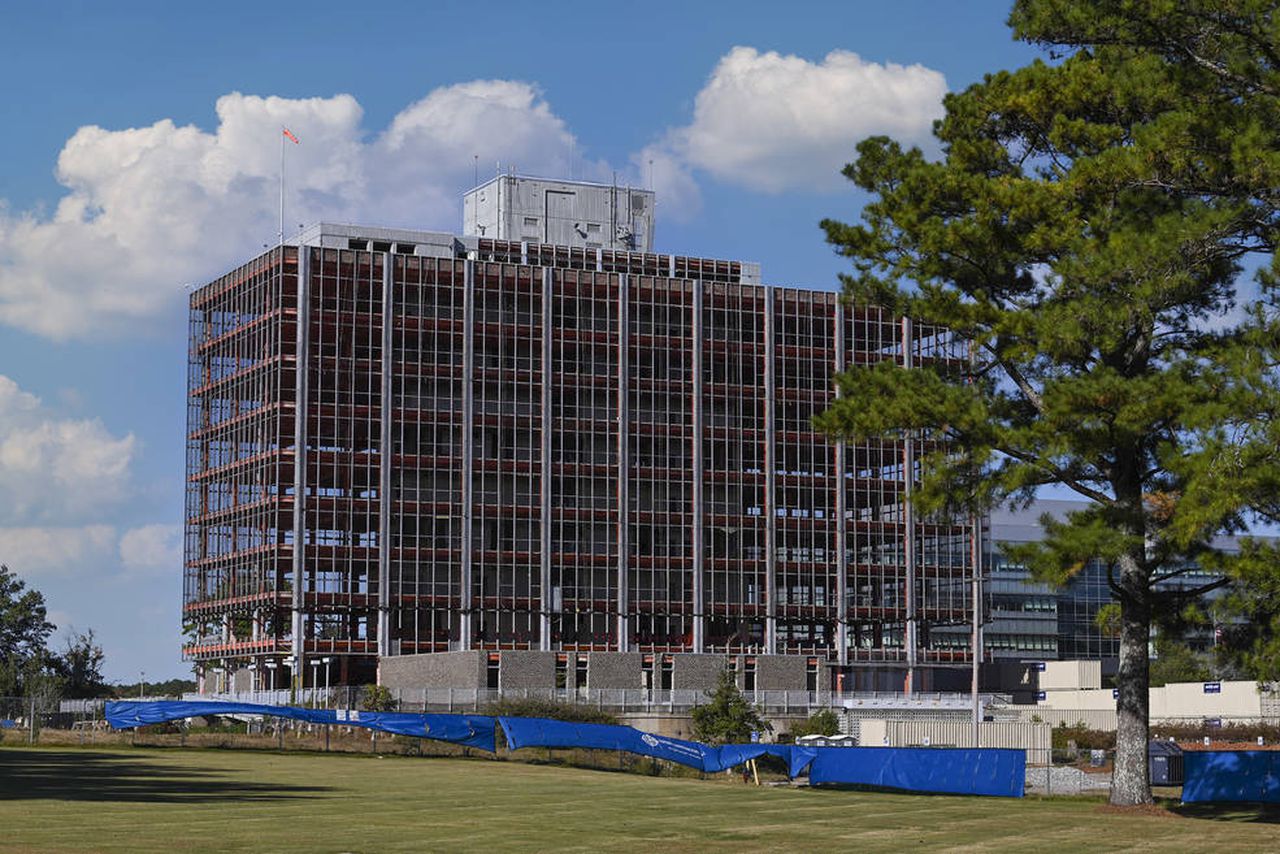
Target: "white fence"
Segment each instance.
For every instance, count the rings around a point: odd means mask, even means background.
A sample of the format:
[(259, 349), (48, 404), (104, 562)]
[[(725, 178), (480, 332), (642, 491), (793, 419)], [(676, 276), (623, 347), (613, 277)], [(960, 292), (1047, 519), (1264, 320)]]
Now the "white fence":
[(898, 719), (863, 719), (858, 722), (859, 745), (876, 746), (907, 747), (911, 746), (1004, 748), (1025, 750), (1029, 765), (1046, 765), (1050, 763), (1052, 746), (1052, 729), (1048, 723), (982, 722), (978, 728), (978, 744), (974, 744), (972, 721), (918, 717)]

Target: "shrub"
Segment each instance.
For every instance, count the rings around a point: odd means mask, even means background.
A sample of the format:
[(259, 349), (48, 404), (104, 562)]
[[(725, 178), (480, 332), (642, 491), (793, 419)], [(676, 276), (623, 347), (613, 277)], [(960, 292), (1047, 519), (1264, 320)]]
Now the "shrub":
[(830, 709), (822, 709), (810, 716), (807, 720), (794, 724), (790, 728), (790, 735), (794, 738), (810, 735), (834, 736), (840, 733), (840, 722), (837, 713)]
[(379, 685), (369, 685), (364, 687), (361, 693), (361, 705), (364, 710), (376, 712), (394, 711), (397, 706), (397, 701), (387, 687)]
[(484, 707), (481, 713), (494, 716), (546, 718), (569, 722), (607, 724), (619, 724), (618, 718), (614, 715), (594, 707), (532, 698), (519, 699), (509, 698), (502, 698)]

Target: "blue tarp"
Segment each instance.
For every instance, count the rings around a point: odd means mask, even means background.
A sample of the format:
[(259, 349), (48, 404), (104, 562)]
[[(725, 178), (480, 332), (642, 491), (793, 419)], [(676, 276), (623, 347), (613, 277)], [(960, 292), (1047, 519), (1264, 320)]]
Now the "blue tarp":
[(778, 756), (786, 762), (792, 778), (808, 767), (811, 783), (857, 784), (921, 792), (1022, 797), (1025, 777), (1025, 751), (996, 749), (806, 747), (770, 744), (735, 744), (713, 747), (696, 742), (656, 735), (625, 726), (565, 722), (549, 719), (443, 714), (421, 714), (310, 709), (224, 702), (140, 701), (107, 702), (105, 715), (112, 726), (119, 729), (206, 715), (269, 715), (318, 724), (348, 725), (466, 745), (495, 752), (495, 724), (502, 726), (510, 750), (529, 747), (572, 748), (624, 751), (674, 762), (706, 772), (723, 771), (764, 755)]
[(619, 750), (666, 760), (702, 770), (720, 770), (706, 767), (708, 757), (715, 757), (716, 750), (701, 743), (659, 736), (625, 726), (566, 722), (549, 719), (502, 717), (498, 720), (503, 729), (509, 747), (513, 750), (528, 747), (573, 748)]
[(495, 751), (494, 717), (481, 715), (423, 714), (313, 709), (238, 703), (199, 701), (120, 701), (106, 703), (106, 718), (113, 728), (123, 729), (193, 717), (211, 715), (258, 715), (279, 717), (311, 723), (354, 726), (397, 734), (427, 738), (470, 746), (491, 752)]
[(530, 747), (573, 748), (619, 750), (670, 761), (707, 772), (723, 771), (764, 755), (780, 756), (788, 765), (790, 776), (795, 777), (813, 758), (813, 751), (807, 748), (770, 744), (737, 744), (713, 747), (697, 742), (656, 735), (625, 726), (563, 722), (549, 719), (501, 717), (499, 721), (511, 749)]
[(788, 775), (792, 778), (798, 776), (816, 755), (815, 748), (800, 746), (761, 744), (735, 744), (725, 745), (717, 749), (719, 767), (715, 769), (708, 768), (704, 770), (721, 770), (734, 767), (748, 760), (764, 755), (773, 755), (781, 758), (788, 764)]
[(856, 784), (920, 792), (1011, 797), (1022, 797), (1025, 786), (1025, 751), (1008, 749), (849, 747), (816, 747), (809, 774), (811, 784)]
[(1184, 779), (1182, 797), (1183, 802), (1257, 802), (1280, 803), (1280, 751), (1185, 751), (1184, 756)]

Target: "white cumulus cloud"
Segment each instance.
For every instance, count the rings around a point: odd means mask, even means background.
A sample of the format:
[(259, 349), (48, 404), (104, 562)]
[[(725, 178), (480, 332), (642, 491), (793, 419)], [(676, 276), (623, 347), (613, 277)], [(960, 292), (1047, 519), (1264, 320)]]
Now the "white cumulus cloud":
[(119, 549), (121, 564), (126, 572), (132, 574), (157, 573), (174, 575), (179, 572), (182, 565), (182, 526), (169, 524), (151, 524), (125, 531), (120, 540)]
[(84, 126), (67, 142), (58, 160), (57, 179), (68, 189), (51, 217), (0, 212), (0, 322), (59, 340), (126, 328), (133, 321), (158, 315), (181, 300), (183, 283), (208, 280), (274, 241), (278, 226), (278, 176), (282, 127), (288, 127), (302, 142), (286, 144), (286, 229), (292, 233), (298, 223), (325, 219), (453, 230), (458, 226), (461, 190), (470, 185), (477, 156), (484, 175), (500, 160), (529, 173), (565, 174), (574, 139), (535, 87), (513, 81), (476, 81), (437, 89), (399, 113), (385, 130), (367, 139), (361, 107), (351, 95), (304, 99), (229, 94), (216, 101), (217, 126), (211, 131), (161, 120), (148, 127), (116, 130)]
[(22, 390), (14, 380), (0, 374), (0, 525), (60, 521), (99, 509), (102, 504), (119, 499), (126, 490), (136, 443), (134, 435), (115, 436), (97, 419), (60, 418), (44, 406), (36, 396)]
[(115, 566), (116, 529), (108, 525), (88, 525), (77, 527), (0, 527), (0, 561), (24, 577), (53, 574), (78, 574), (101, 573)]
[[(0, 322), (58, 340), (119, 333), (178, 306), (186, 283), (203, 283), (273, 243), (278, 229), (278, 181), (282, 127), (289, 127), (302, 144), (286, 143), (286, 230), (324, 219), (381, 225), (457, 230), (461, 192), (471, 184), (477, 163), (482, 177), (492, 174), (497, 161), (527, 174), (611, 179), (617, 167), (598, 161), (572, 162), (577, 140), (535, 85), (510, 80), (478, 80), (438, 88), (403, 109), (381, 130), (365, 129), (362, 108), (353, 96), (293, 99), (232, 93), (217, 99), (213, 128), (174, 124), (169, 118), (138, 128), (82, 127), (67, 141), (58, 159), (56, 177), (66, 190), (51, 215), (10, 211), (0, 199)], [(690, 124), (670, 130), (622, 164), (618, 179), (634, 185), (655, 184), (662, 219), (689, 220), (700, 208), (697, 172), (759, 191), (828, 190), (844, 186), (837, 170), (852, 157), (858, 139), (883, 132), (907, 142), (927, 143), (946, 88), (943, 74), (919, 65), (878, 64), (844, 51), (831, 52), (820, 62), (739, 46), (722, 57), (696, 98)]]
[(866, 137), (885, 133), (907, 144), (931, 145), (932, 121), (942, 117), (946, 82), (942, 73), (924, 66), (869, 62), (848, 51), (836, 50), (817, 63), (798, 56), (759, 51), (750, 47), (736, 47), (722, 58), (696, 99), (691, 124), (671, 131), (663, 143), (693, 166), (726, 181), (769, 193), (790, 190), (833, 190), (845, 185), (838, 171), (854, 157), (856, 143)]

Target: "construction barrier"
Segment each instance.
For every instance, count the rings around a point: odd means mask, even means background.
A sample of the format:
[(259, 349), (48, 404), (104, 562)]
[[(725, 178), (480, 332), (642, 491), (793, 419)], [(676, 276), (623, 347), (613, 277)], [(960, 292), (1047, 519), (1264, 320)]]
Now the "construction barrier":
[(511, 750), (529, 747), (577, 748), (624, 751), (673, 762), (705, 772), (716, 772), (728, 769), (764, 755), (777, 755), (788, 763), (789, 776), (795, 777), (814, 758), (813, 748), (766, 744), (735, 744), (713, 747), (697, 742), (660, 736), (625, 726), (566, 722), (548, 719), (500, 717), (499, 721)]
[(480, 715), (420, 714), (347, 710), (331, 710), (221, 702), (159, 701), (146, 702), (121, 701), (107, 703), (105, 715), (111, 726), (118, 730), (182, 719), (212, 715), (270, 716), (322, 725), (343, 725), (455, 743), (495, 753), (495, 717)]
[(1022, 797), (1025, 786), (1025, 752), (1021, 750), (988, 748), (918, 748), (858, 747), (852, 748), (813, 748), (817, 754), (810, 765), (809, 778), (812, 784), (855, 784), (922, 792), (1010, 797)]
[(1183, 753), (1184, 771), (1182, 798), (1183, 802), (1255, 802), (1280, 803), (1280, 751), (1210, 751), (1188, 750)]
[(550, 719), (476, 715), (394, 713), (351, 710), (328, 710), (222, 702), (170, 701), (140, 702), (108, 702), (105, 717), (114, 728), (121, 729), (208, 715), (274, 716), (313, 724), (353, 726), (455, 743), (496, 753), (495, 725), (501, 727), (510, 750), (533, 747), (622, 751), (677, 763), (706, 772), (722, 771), (768, 754), (785, 761), (792, 779), (808, 769), (811, 784), (853, 784), (931, 793), (1021, 797), (1024, 787), (1026, 758), (1023, 750), (995, 749), (813, 747), (771, 744), (733, 744), (714, 747), (697, 742), (660, 736), (625, 726), (567, 722)]

